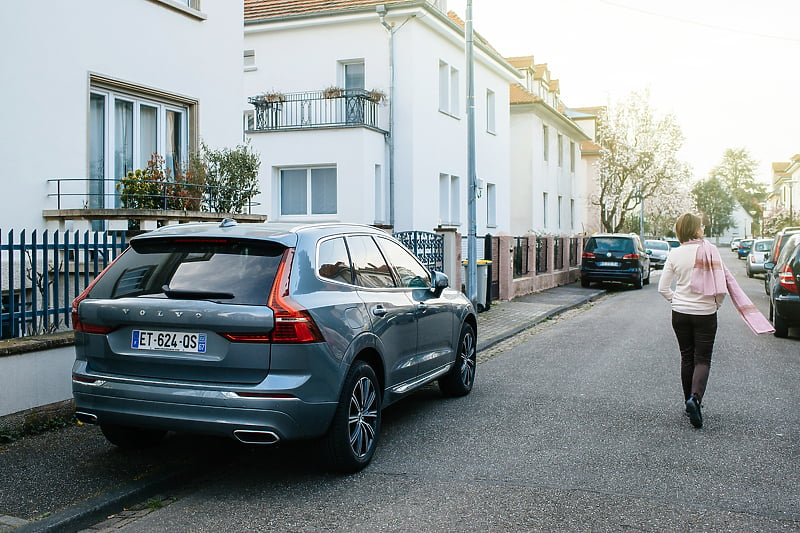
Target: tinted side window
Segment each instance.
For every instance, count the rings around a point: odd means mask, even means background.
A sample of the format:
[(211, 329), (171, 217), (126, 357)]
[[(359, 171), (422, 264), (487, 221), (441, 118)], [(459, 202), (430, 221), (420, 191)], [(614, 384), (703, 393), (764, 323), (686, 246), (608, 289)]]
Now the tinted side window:
[(399, 286), (403, 287), (424, 288), (430, 287), (431, 283), (430, 277), (427, 271), (407, 249), (388, 239), (380, 238), (378, 240), (383, 251), (395, 270)]
[(174, 291), (221, 293), (233, 294), (233, 298), (217, 299), (226, 303), (253, 305), (265, 305), (285, 247), (270, 243), (251, 243), (239, 241), (193, 242), (188, 239), (178, 242), (168, 239), (136, 244), (125, 252), (100, 279), (91, 292), (90, 298), (117, 298), (150, 295), (165, 297), (163, 289), (165, 285)]
[(350, 251), (356, 281), (358, 285), (369, 288), (390, 288), (396, 286), (390, 269), (377, 245), (370, 236), (365, 235), (361, 236), (347, 236), (347, 244)]
[[(785, 243), (776, 262), (776, 264), (781, 266), (788, 262), (789, 258), (794, 251), (795, 248), (800, 241), (800, 237), (790, 237)], [(776, 267), (776, 271), (779, 271), (780, 267)]]
[(331, 280), (349, 284), (353, 284), (352, 270), (348, 253), (344, 239), (342, 237), (323, 241), (319, 246), (318, 255), (318, 273), (320, 277)]

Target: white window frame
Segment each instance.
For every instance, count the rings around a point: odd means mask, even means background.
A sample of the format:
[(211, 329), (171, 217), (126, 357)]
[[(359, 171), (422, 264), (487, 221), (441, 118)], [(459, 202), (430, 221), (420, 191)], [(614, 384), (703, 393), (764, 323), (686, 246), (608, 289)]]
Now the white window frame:
[[(276, 168), (275, 205), (275, 212), (279, 214), (279, 219), (285, 221), (301, 220), (304, 221), (326, 221), (338, 218), (340, 203), (338, 199), (338, 193), (340, 189), (340, 183), (338, 177), (338, 168), (334, 165), (313, 165), (311, 166), (289, 167), (282, 167)], [(304, 214), (282, 214), (281, 196), (282, 170), (306, 170), (306, 210)], [(331, 169), (335, 170), (336, 184), (336, 211), (333, 213), (312, 213), (313, 199), (313, 181), (311, 178), (311, 171), (317, 169)]]
[(116, 121), (115, 106), (117, 101), (130, 102), (133, 106), (133, 131), (131, 143), (132, 161), (132, 170), (146, 168), (151, 154), (146, 157), (141, 155), (141, 106), (156, 108), (156, 151), (161, 157), (166, 157), (166, 140), (167, 113), (171, 111), (182, 114), (180, 137), (182, 141), (179, 151), (179, 157), (184, 166), (188, 163), (188, 157), (190, 150), (190, 137), (192, 114), (190, 106), (162, 100), (150, 95), (137, 93), (129, 88), (121, 89), (91, 84), (89, 94), (104, 97), (104, 134), (103, 138), (104, 166), (102, 173), (104, 182), (103, 192), (104, 196), (102, 204), (104, 208), (120, 208), (119, 191), (115, 185), (126, 176), (115, 168), (115, 141)]
[(543, 124), (542, 130), (543, 136), (543, 160), (548, 163), (549, 160), (549, 127), (547, 124)]
[(461, 222), (461, 185), (459, 176), (443, 173), (439, 173), (439, 213), (440, 225), (447, 226), (459, 226)]
[(486, 186), (487, 218), (487, 227), (497, 227), (497, 205), (496, 184), (492, 183), (487, 183)]
[(487, 89), (486, 94), (486, 129), (488, 133), (495, 134), (496, 132), (496, 95), (491, 89)]
[(243, 68), (245, 72), (257, 71), (256, 60), (256, 53), (254, 49), (247, 49), (243, 51)]
[(563, 202), (563, 198), (560, 194), (557, 199), (557, 222), (558, 224), (557, 226), (560, 230), (562, 227), (562, 214)]
[[(355, 59), (343, 60), (338, 61), (339, 69), (338, 78), (339, 86), (344, 89), (358, 89), (365, 90), (366, 78), (366, 69), (365, 60), (362, 58)], [(346, 73), (347, 67), (353, 65), (362, 65), (364, 72), (364, 79), (361, 87), (348, 87), (346, 82), (347, 78)]]
[(575, 228), (575, 201), (574, 199), (570, 199), (570, 227), (569, 229), (571, 230)]
[(573, 175), (576, 170), (576, 144), (574, 141), (570, 141), (570, 171)]
[(439, 59), (439, 111), (455, 118), (459, 118), (460, 80), (459, 70), (454, 67), (445, 61)]
[(547, 230), (548, 222), (548, 204), (549, 200), (547, 192), (543, 192), (542, 201), (543, 199), (542, 221), (543, 219), (543, 229)]
[(557, 159), (559, 168), (563, 168), (564, 158), (564, 137), (562, 133), (558, 133), (557, 138), (557, 146), (558, 152)]

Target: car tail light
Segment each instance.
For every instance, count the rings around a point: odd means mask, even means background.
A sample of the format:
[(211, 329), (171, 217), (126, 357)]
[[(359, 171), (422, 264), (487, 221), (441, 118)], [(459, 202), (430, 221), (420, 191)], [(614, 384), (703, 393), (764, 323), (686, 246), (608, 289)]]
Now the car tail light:
[(627, 254), (623, 256), (623, 259), (635, 260), (639, 260), (639, 254), (635, 253), (631, 254)]
[(282, 260), (279, 266), (273, 286), (269, 296), (267, 304), (274, 312), (274, 328), (271, 334), (271, 341), (275, 343), (298, 343), (323, 342), (324, 338), (308, 311), (289, 297), (290, 274), (295, 251), (293, 248), (288, 248), (284, 253)]
[(595, 254), (588, 252), (583, 252), (582, 255), (582, 259), (593, 259), (595, 258)]
[(756, 261), (756, 260), (755, 256), (751, 255), (749, 256), (749, 260), (751, 263), (755, 263)]
[(787, 290), (794, 293), (798, 293), (798, 289), (791, 266), (787, 264), (782, 270), (779, 274), (779, 282), (782, 287)]
[(108, 334), (117, 328), (108, 326), (87, 323), (80, 320), (78, 313), (78, 308), (81, 301), (87, 298), (92, 289), (100, 279), (111, 267), (121, 255), (119, 255), (95, 278), (79, 296), (74, 299), (72, 303), (71, 316), (72, 326), (75, 331), (79, 331), (87, 333), (98, 334)]

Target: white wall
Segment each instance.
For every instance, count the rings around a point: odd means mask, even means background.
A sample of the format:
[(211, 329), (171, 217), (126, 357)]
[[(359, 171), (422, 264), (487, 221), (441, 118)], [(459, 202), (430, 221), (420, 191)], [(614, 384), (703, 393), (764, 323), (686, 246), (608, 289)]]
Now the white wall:
[[(467, 162), (467, 117), (466, 113), (467, 75), (463, 41), (432, 30), (421, 22), (408, 29), (408, 33), (399, 33), (397, 74), (403, 84), (398, 93), (397, 139), (398, 161), (396, 180), (399, 186), (396, 219), (398, 229), (429, 230), (439, 225), (439, 206), (438, 181), (440, 172), (461, 177), (462, 188), (459, 232), (467, 234), (467, 193), (468, 189)], [(501, 70), (476, 47), (475, 54), (476, 176), (497, 186), (497, 226), (489, 228), (486, 223), (486, 194), (477, 201), (477, 234), (508, 232), (510, 224), (508, 205), (510, 198), (510, 160), (509, 83), (515, 78)], [(439, 60), (459, 69), (459, 111), (457, 119), (439, 111)], [(496, 103), (495, 134), (486, 132), (486, 88), (494, 90)]]
[[(584, 205), (582, 185), (586, 179), (586, 165), (581, 162), (580, 142), (584, 139), (572, 129), (564, 128), (553, 116), (553, 111), (548, 109), (542, 103), (516, 107), (512, 113), (511, 170), (513, 178), (514, 197), (511, 203), (513, 213), (512, 234), (521, 235), (532, 230), (539, 233), (568, 235), (583, 231)], [(548, 161), (544, 161), (543, 138), (543, 125), (548, 125), (549, 144)], [(559, 167), (558, 160), (558, 134), (563, 135), (563, 164)], [(570, 142), (575, 143), (575, 173), (570, 170)], [(547, 193), (547, 221), (544, 220), (544, 193)], [(571, 210), (570, 200), (574, 200), (574, 221)], [(559, 195), (562, 199), (560, 213), (561, 222), (559, 225)]]
[[(459, 232), (467, 234), (467, 205), (466, 72), (463, 37), (459, 38), (449, 25), (430, 13), (419, 9), (396, 11), (390, 7), (386, 22), (395, 24), (395, 121), (393, 135), (395, 146), (395, 230), (432, 230), (439, 225), (439, 173), (459, 175), (462, 186)], [(365, 89), (379, 88), (389, 95), (390, 58), (388, 34), (375, 14), (361, 14), (350, 17), (320, 18), (245, 28), (245, 48), (256, 50), (256, 70), (246, 73), (242, 109), (253, 110), (246, 97), (276, 90), (284, 93), (320, 90), (332, 85), (342, 86), (336, 62), (352, 59), (363, 59), (365, 64)], [(349, 195), (356, 189), (365, 203), (347, 211), (346, 203), (340, 203), (340, 219), (374, 222), (374, 166), (379, 163), (388, 175), (389, 169), (386, 146), (367, 136), (363, 142), (351, 143), (352, 137), (348, 129), (330, 129), (322, 136), (310, 136), (300, 132), (275, 132), (252, 134), (254, 141), (258, 145), (264, 167), (274, 166), (291, 152), (309, 162), (322, 161), (333, 152), (333, 162), (341, 162), (339, 187)], [(513, 75), (489, 64), (484, 55), (476, 51), (477, 65), (475, 78), (477, 147), (476, 176), (497, 185), (497, 227), (486, 228), (486, 194), (477, 203), (478, 233), (508, 231), (509, 171), (509, 147), (508, 85)], [(459, 68), (459, 117), (455, 119), (439, 112), (439, 59)], [(494, 135), (486, 133), (485, 93), (488, 86), (496, 93), (496, 129)], [(262, 191), (275, 192), (272, 175), (262, 171)], [(381, 126), (388, 130), (388, 104), (381, 107)], [(265, 196), (264, 201), (270, 208), (270, 219), (275, 220), (277, 204)], [(344, 166), (362, 169), (358, 175), (343, 171)], [(352, 165), (347, 161), (361, 161), (360, 165)]]
[(0, 357), (0, 416), (70, 399), (72, 398), (71, 379), (71, 371), (75, 358), (75, 348), (71, 345), (54, 349)]
[(199, 100), (199, 135), (212, 147), (231, 146), (241, 142), (241, 110), (238, 104), (241, 93), (243, 3), (224, 0), (203, 0), (202, 9), (207, 18), (202, 20), (167, 7), (155, 1), (130, 0), (65, 2), (61, 0), (42, 0), (35, 2), (9, 2), (4, 5), (0, 25), (0, 67), (4, 80), (0, 88), (3, 104), (0, 120), (0, 159), (4, 164), (4, 190), (14, 192), (0, 197), (0, 225), (3, 229), (44, 227), (41, 209), (56, 209), (56, 199), (46, 196), (56, 191), (46, 183), (49, 178), (88, 178), (88, 135), (89, 73), (96, 74)]
[[(260, 203), (259, 210), (269, 214), (269, 221), (329, 222), (336, 221), (370, 224), (375, 222), (374, 174), (376, 165), (384, 165), (384, 140), (381, 134), (362, 128), (349, 128), (302, 131), (283, 133), (267, 132), (250, 135), (253, 149), (261, 155), (261, 166), (259, 174), (261, 193), (255, 200)], [(280, 217), (278, 187), (280, 168), (304, 166), (335, 166), (337, 170), (337, 215), (329, 215)]]

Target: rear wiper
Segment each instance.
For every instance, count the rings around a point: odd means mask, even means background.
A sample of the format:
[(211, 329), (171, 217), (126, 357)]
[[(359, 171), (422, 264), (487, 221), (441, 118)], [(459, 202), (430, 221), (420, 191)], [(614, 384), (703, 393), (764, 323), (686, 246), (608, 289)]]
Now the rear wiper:
[(189, 299), (205, 300), (230, 299), (235, 299), (235, 294), (228, 292), (194, 290), (170, 289), (168, 285), (164, 285), (162, 288), (163, 292), (168, 298)]

